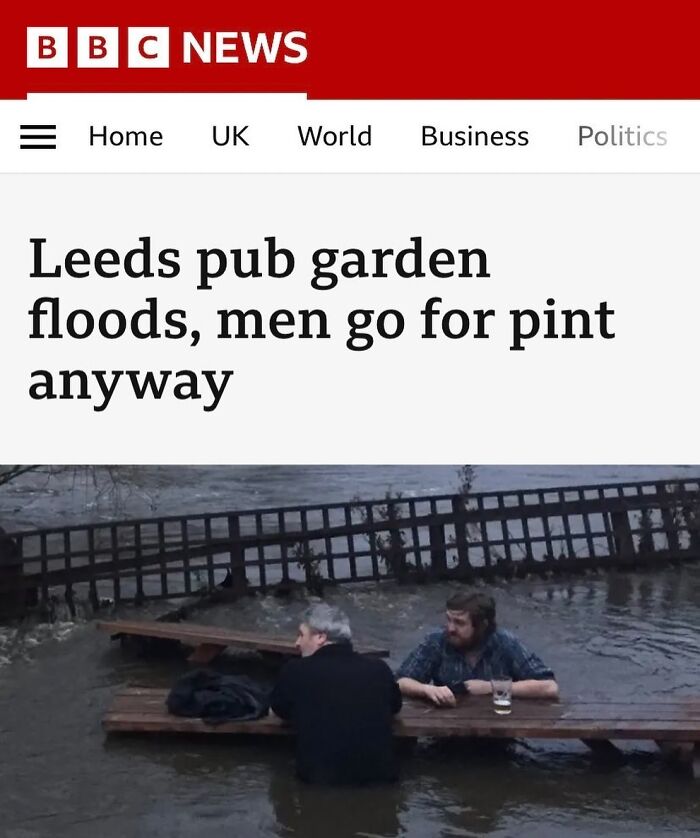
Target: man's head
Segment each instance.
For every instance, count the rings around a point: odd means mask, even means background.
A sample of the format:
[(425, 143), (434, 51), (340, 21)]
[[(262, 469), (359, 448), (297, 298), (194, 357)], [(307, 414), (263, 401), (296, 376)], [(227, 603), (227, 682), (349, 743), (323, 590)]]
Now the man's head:
[(349, 620), (346, 614), (339, 609), (325, 604), (320, 604), (308, 610), (304, 615), (301, 620), (295, 645), (304, 657), (314, 654), (319, 648), (330, 643), (351, 642), (352, 638)]
[(486, 594), (478, 592), (472, 593), (460, 593), (453, 594), (447, 601), (446, 606), (447, 632), (448, 642), (455, 648), (465, 650), (479, 647), (496, 628), (495, 611), (495, 603), (493, 598)]

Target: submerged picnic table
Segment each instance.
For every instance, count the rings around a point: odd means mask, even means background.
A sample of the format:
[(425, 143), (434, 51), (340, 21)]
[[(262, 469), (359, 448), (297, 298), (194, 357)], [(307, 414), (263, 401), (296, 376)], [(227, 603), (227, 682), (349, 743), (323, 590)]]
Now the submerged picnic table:
[[(492, 738), (581, 739), (595, 754), (621, 755), (611, 740), (646, 740), (656, 742), (666, 756), (689, 767), (696, 778), (700, 777), (700, 699), (686, 698), (673, 701), (628, 702), (595, 700), (574, 700), (552, 701), (528, 700), (514, 701), (511, 715), (496, 716), (490, 698), (466, 697), (454, 708), (438, 708), (415, 700), (406, 700), (394, 724), (394, 734), (401, 738), (486, 737)], [(235, 721), (212, 725), (200, 719), (174, 716), (167, 712), (165, 702), (168, 690), (142, 687), (129, 687), (121, 690), (103, 719), (103, 729), (109, 733), (166, 733), (262, 735), (292, 735), (292, 728), (273, 715), (254, 721)]]
[[(246, 632), (213, 626), (197, 625), (184, 622), (138, 621), (97, 621), (97, 629), (108, 633), (114, 638), (126, 635), (176, 641), (195, 648), (187, 660), (195, 664), (208, 664), (228, 647), (285, 655), (299, 655), (293, 640), (250, 632)], [(359, 653), (381, 657), (389, 657), (389, 650), (361, 647), (356, 647)]]
[[(483, 737), (513, 739), (581, 739), (595, 754), (621, 756), (620, 752), (610, 740), (645, 740), (657, 742), (665, 756), (689, 768), (695, 778), (700, 778), (700, 698), (684, 698), (643, 702), (593, 700), (514, 700), (510, 715), (500, 716), (495, 714), (490, 698), (468, 696), (460, 700), (456, 708), (439, 708), (414, 700), (406, 700), (394, 723), (394, 735), (404, 738)], [(234, 721), (211, 725), (200, 719), (170, 715), (165, 704), (168, 690), (143, 687), (129, 687), (121, 690), (103, 719), (103, 728), (107, 733), (250, 735), (292, 735), (292, 728), (272, 714), (256, 721)]]

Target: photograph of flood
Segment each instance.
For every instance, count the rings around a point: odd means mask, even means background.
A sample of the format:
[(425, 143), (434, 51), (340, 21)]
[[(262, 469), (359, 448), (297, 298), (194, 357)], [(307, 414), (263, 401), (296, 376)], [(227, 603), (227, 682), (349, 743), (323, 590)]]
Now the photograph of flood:
[(501, 836), (696, 835), (700, 821), (700, 466), (507, 466), (465, 465), (173, 466), (0, 466), (0, 836), (244, 836)]

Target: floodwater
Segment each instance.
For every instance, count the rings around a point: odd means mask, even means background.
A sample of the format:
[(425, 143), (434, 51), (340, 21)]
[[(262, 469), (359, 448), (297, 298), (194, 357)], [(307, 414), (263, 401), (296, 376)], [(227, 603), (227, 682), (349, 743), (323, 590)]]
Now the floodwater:
[[(109, 641), (86, 620), (0, 629), (0, 834), (1, 838), (148, 836), (266, 836), (501, 836), (696, 835), (700, 829), (700, 786), (663, 765), (648, 743), (625, 743), (623, 766), (595, 764), (582, 744), (573, 741), (517, 742), (508, 752), (426, 743), (401, 755), (402, 779), (393, 789), (309, 789), (294, 780), (292, 743), (285, 741), (104, 737), (99, 721), (115, 690), (124, 683), (164, 686), (186, 668), (181, 660), (145, 659)], [(493, 586), (500, 624), (513, 630), (555, 670), (563, 695), (650, 698), (700, 694), (700, 565), (658, 572), (589, 576), (566, 580), (504, 583)], [(0, 524), (9, 529), (137, 515), (240, 508), (382, 496), (387, 488), (407, 493), (448, 492), (457, 486), (456, 468), (444, 467), (152, 468), (130, 474), (135, 486), (93, 490), (81, 475), (32, 476), (0, 492)], [(348, 610), (359, 642), (389, 645), (393, 667), (428, 630), (439, 624), (450, 584), (416, 587), (388, 584), (345, 587), (328, 593), (328, 599)], [(510, 489), (667, 477), (696, 477), (698, 467), (580, 467), (478, 468), (475, 490)], [(198, 621), (291, 634), (307, 600), (299, 594), (289, 599), (255, 597), (200, 613)], [(249, 662), (233, 660), (231, 667), (251, 667), (263, 679), (271, 673)]]

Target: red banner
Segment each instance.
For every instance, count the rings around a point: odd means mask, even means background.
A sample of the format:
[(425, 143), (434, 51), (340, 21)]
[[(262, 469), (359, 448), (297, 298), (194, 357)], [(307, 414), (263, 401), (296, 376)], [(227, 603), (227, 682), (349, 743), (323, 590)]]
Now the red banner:
[(113, 6), (68, 1), (17, 5), (5, 12), (0, 63), (0, 98), (23, 98), (31, 92), (295, 92), (322, 99), (700, 99), (700, 71), (696, 60), (700, 6), (695, 2), (670, 0), (646, 15), (634, 0), (593, 0), (575, 5), (561, 0), (441, 3), (422, 7), (355, 0), (345, 7), (327, 2), (197, 3), (191, 8), (171, 2), (116, 1)]

